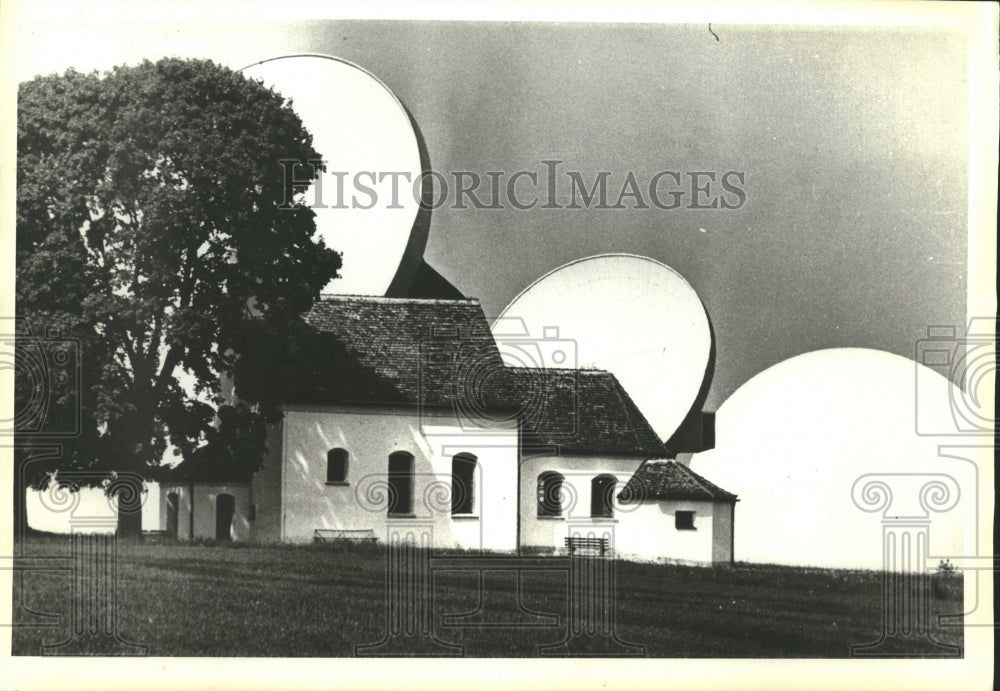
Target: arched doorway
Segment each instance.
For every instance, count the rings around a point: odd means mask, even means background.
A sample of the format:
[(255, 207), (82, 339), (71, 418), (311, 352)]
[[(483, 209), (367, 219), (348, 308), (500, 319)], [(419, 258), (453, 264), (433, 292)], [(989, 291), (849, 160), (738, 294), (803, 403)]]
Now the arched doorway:
[(614, 514), (614, 493), (617, 483), (617, 477), (605, 474), (593, 478), (591, 484), (591, 516), (595, 518), (613, 518)]
[(169, 537), (175, 539), (178, 537), (179, 510), (179, 495), (175, 492), (169, 492), (166, 498), (166, 532)]
[(221, 494), (217, 496), (216, 505), (216, 540), (221, 541), (231, 541), (232, 537), (232, 525), (235, 512), (235, 497), (228, 494)]

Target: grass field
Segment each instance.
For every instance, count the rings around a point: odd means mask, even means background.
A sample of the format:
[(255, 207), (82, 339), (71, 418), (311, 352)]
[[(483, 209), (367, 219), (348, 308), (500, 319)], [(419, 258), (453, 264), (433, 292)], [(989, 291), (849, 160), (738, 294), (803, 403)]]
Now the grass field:
[[(382, 641), (387, 631), (385, 550), (371, 546), (257, 546), (120, 543), (118, 552), (117, 629), (123, 639), (145, 645), (153, 656), (354, 656), (356, 645)], [(644, 655), (659, 657), (849, 657), (851, 645), (876, 641), (882, 629), (882, 576), (880, 572), (818, 569), (746, 564), (713, 568), (619, 562), (615, 564), (615, 633), (620, 641), (644, 646)], [(483, 576), (481, 611), (470, 620), (494, 626), (456, 626), (444, 617), (480, 609), (480, 574), (474, 571), (434, 570), (430, 621), (437, 640), (458, 647), (465, 656), (536, 656), (540, 647), (558, 643), (567, 636), (568, 576), (565, 559), (551, 558), (552, 569), (525, 572), (520, 583), (522, 608), (517, 605), (518, 582), (514, 571), (490, 571)], [(15, 584), (15, 617), (22, 625), (39, 621), (37, 612), (61, 615), (61, 620), (49, 628), (26, 626), (14, 628), (14, 655), (39, 655), (42, 647), (69, 637), (72, 596), (70, 572), (23, 571), (23, 585)], [(961, 591), (950, 581), (947, 589), (938, 584), (929, 595), (931, 635), (939, 641), (962, 646), (962, 628), (939, 626), (937, 615), (961, 612)], [(69, 556), (69, 538), (46, 537), (25, 541), (21, 565), (38, 565), (40, 556)], [(888, 643), (887, 652), (904, 655), (933, 653), (935, 648), (920, 636)], [(98, 639), (84, 639), (83, 647), (65, 649), (84, 654), (110, 654), (119, 650)], [(598, 655), (623, 651), (614, 640), (590, 638), (587, 649)], [(427, 639), (404, 640), (400, 651), (434, 653), (438, 647), (407, 648)]]

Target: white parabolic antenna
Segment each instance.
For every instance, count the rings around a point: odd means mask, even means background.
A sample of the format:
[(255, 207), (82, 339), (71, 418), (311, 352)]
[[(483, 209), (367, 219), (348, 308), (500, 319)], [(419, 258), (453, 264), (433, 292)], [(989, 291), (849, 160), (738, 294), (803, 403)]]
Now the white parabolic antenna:
[[(246, 77), (259, 80), (293, 102), (292, 107), (313, 136), (313, 146), (327, 162), (328, 171), (322, 178), (322, 201), (328, 208), (315, 208), (317, 230), (327, 245), (343, 254), (342, 278), (331, 281), (326, 291), (341, 294), (385, 295), (398, 271), (414, 270), (422, 257), (426, 236), (411, 243), (411, 234), (419, 208), (419, 197), (413, 191), (422, 170), (417, 137), (407, 112), (393, 93), (378, 79), (360, 67), (334, 57), (317, 55), (290, 55), (266, 60), (241, 70)], [(375, 199), (355, 184), (355, 180), (374, 191)], [(342, 173), (342, 186), (336, 176)]]
[[(661, 439), (668, 440), (683, 422), (702, 386), (711, 353), (711, 328), (701, 300), (685, 279), (670, 267), (647, 257), (624, 254), (605, 254), (574, 261), (545, 274), (517, 296), (494, 322), (492, 329), (508, 366), (528, 365), (594, 368), (612, 371)], [(542, 353), (552, 350), (543, 344), (552, 340), (554, 327), (576, 352), (576, 361), (526, 363), (523, 348), (518, 348), (516, 357), (508, 357), (504, 341), (525, 338), (538, 341)]]
[[(972, 452), (967, 448), (941, 446), (956, 430), (951, 401), (961, 400), (962, 392), (943, 376), (902, 356), (865, 348), (835, 348), (798, 355), (757, 374), (728, 398), (717, 411), (715, 448), (692, 456), (690, 468), (739, 497), (734, 530), (736, 559), (742, 561), (848, 568), (882, 568), (884, 518), (909, 517), (915, 527), (925, 520), (930, 540), (926, 566), (933, 568), (938, 562), (929, 555), (974, 554), (978, 543), (973, 533), (981, 518), (977, 510), (977, 466), (963, 457)], [(893, 503), (882, 510), (863, 504), (858, 490), (868, 479), (886, 485), (888, 495), (878, 490), (868, 493), (868, 500), (891, 496)], [(921, 495), (921, 486), (931, 481), (943, 490), (935, 496)], [(914, 424), (918, 413), (931, 424), (928, 430)], [(894, 568), (905, 568), (901, 560)]]

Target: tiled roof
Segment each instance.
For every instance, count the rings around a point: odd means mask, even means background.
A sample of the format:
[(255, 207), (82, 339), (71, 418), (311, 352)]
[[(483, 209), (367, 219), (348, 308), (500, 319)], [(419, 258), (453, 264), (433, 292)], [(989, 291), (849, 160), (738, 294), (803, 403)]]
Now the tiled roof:
[(359, 402), (417, 404), (436, 406), (453, 406), (463, 395), (462, 385), (470, 370), (496, 370), (504, 367), (478, 300), (438, 300), (349, 296), (323, 296), (304, 316), (304, 322), (315, 331), (300, 357), (308, 361), (308, 369), (292, 393), (295, 402)]
[(453, 411), (465, 427), (521, 422), (525, 445), (554, 446), (565, 452), (620, 454), (648, 458), (670, 454), (612, 373), (597, 370), (506, 368), (477, 299), (452, 300), (345, 296), (323, 296), (304, 316), (305, 328), (297, 334), (293, 358), (296, 368), (288, 381), (274, 382), (282, 391), (283, 400), (292, 403), (385, 403), (443, 407)]
[(664, 455), (668, 452), (645, 418), (613, 374), (602, 370), (509, 367), (505, 369), (505, 376), (490, 377), (484, 383), (484, 402), (507, 406), (519, 411), (524, 433), (524, 444), (557, 447), (563, 452), (600, 453), (647, 457)]
[(648, 500), (675, 499), (722, 501), (737, 501), (737, 496), (717, 486), (677, 461), (658, 459), (644, 462), (619, 494), (619, 499), (624, 502), (632, 502)]

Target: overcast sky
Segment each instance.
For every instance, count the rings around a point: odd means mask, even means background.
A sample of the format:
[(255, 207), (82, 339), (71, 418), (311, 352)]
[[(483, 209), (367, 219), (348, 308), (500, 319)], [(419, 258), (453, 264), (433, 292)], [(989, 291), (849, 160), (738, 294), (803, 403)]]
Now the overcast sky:
[(613, 200), (631, 170), (643, 189), (657, 171), (743, 173), (746, 200), (738, 210), (689, 209), (690, 188), (679, 209), (449, 209), (435, 209), (425, 257), (465, 294), (480, 298), (488, 315), (497, 315), (518, 292), (547, 271), (573, 259), (603, 252), (630, 252), (652, 257), (678, 270), (699, 293), (713, 322), (719, 356), (707, 407), (714, 410), (755, 373), (795, 355), (825, 347), (864, 346), (912, 357), (915, 343), (930, 324), (965, 324), (966, 310), (968, 121), (967, 44), (957, 30), (910, 28), (707, 25), (399, 22), (371, 21), (227, 21), (114, 23), (80, 13), (21, 26), (17, 79), (74, 66), (86, 69), (170, 55), (210, 58), (236, 68), (281, 54), (311, 52), (340, 56), (373, 72), (403, 101), (419, 124), (436, 171), (532, 171), (545, 175), (544, 159), (562, 160), (560, 172), (573, 170), (588, 182), (606, 170)]

